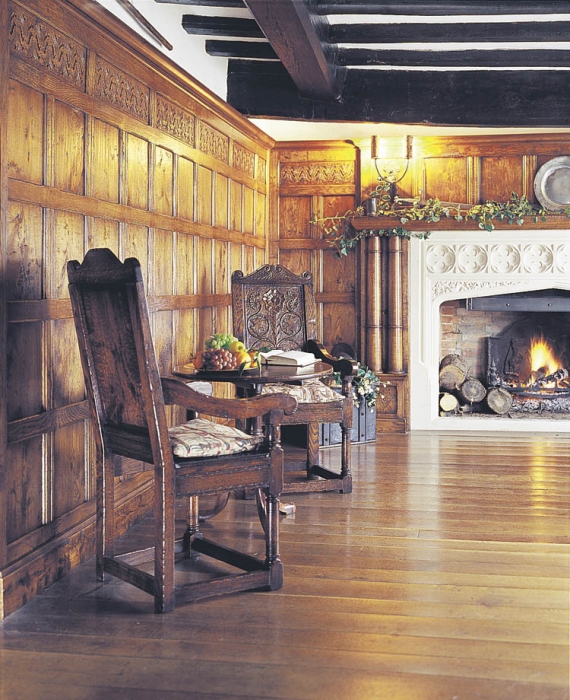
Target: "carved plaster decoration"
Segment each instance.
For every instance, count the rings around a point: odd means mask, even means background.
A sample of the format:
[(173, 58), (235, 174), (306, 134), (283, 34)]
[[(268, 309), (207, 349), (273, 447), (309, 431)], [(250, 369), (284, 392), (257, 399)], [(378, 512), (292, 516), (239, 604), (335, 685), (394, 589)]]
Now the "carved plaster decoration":
[(444, 274), (453, 271), (456, 261), (455, 252), (452, 246), (439, 244), (437, 245), (430, 245), (426, 246), (426, 251), (425, 258), (427, 272), (433, 274)]
[(495, 293), (505, 288), (509, 288), (521, 286), (521, 281), (487, 280), (473, 280), (469, 281), (463, 280), (448, 280), (434, 282), (432, 286), (432, 299), (435, 300), (443, 296), (450, 298), (462, 298), (467, 291), (471, 295), (475, 292), (483, 292)]
[(354, 183), (354, 162), (323, 162), (321, 163), (281, 163), (280, 168), (280, 178), (281, 184), (296, 184), (329, 183), (333, 184)]
[(553, 271), (554, 253), (551, 246), (540, 244), (532, 244), (523, 247), (522, 257), (523, 257), (522, 263), (524, 271), (533, 274), (543, 274)]
[(514, 275), (564, 273), (570, 270), (570, 246), (563, 244), (513, 244), (500, 243), (496, 244), (435, 244), (427, 246), (425, 258), (427, 273), (437, 275), (462, 275), (485, 274)]
[(234, 142), (232, 151), (233, 155), (232, 162), (233, 167), (239, 170), (252, 178), (255, 178), (255, 153), (244, 147), (240, 144)]
[(156, 115), (155, 126), (162, 131), (194, 147), (195, 143), (195, 119), (194, 115), (190, 114), (177, 105), (171, 102), (161, 95), (157, 93), (156, 102)]
[(80, 44), (31, 13), (18, 9), (11, 13), (9, 39), (11, 52), (27, 61), (47, 70), (60, 78), (84, 91), (86, 82), (86, 48)]
[(520, 249), (513, 245), (507, 244), (502, 244), (493, 247), (489, 254), (489, 262), (490, 270), (494, 273), (503, 275), (510, 274), (519, 270), (521, 262), (521, 253)]
[(477, 245), (463, 245), (458, 248), (456, 255), (458, 272), (471, 274), (485, 272), (488, 258), (487, 252), (483, 246)]
[(98, 98), (107, 101), (115, 107), (129, 113), (148, 124), (149, 118), (149, 89), (130, 76), (95, 54), (94, 65), (93, 88), (93, 95)]
[(199, 149), (203, 152), (225, 163), (229, 163), (229, 138), (222, 133), (212, 127), (206, 122), (200, 121), (199, 132)]
[(555, 246), (553, 247), (554, 253), (554, 261), (556, 272), (569, 275), (570, 273), (570, 245), (564, 245)]

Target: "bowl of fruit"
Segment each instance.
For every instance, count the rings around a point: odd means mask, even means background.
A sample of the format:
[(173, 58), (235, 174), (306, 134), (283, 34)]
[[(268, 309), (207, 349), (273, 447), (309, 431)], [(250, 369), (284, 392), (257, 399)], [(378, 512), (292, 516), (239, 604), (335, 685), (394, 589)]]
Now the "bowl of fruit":
[(257, 352), (249, 352), (244, 344), (231, 334), (215, 333), (206, 339), (203, 350), (197, 352), (192, 363), (197, 371), (221, 371), (241, 373), (259, 369)]

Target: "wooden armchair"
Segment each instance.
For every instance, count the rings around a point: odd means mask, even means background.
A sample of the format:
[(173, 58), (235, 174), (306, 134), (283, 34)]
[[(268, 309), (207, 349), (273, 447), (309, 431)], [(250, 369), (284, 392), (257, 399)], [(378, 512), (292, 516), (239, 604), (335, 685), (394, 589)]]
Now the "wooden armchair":
[[(334, 490), (349, 493), (352, 489), (351, 462), (351, 432), (353, 417), (352, 380), (357, 371), (357, 364), (354, 360), (332, 357), (316, 339), (316, 307), (311, 273), (305, 272), (299, 276), (279, 265), (265, 265), (246, 277), (242, 271), (235, 271), (232, 276), (233, 333), (250, 349), (265, 347), (312, 352), (319, 359), (331, 365), (334, 371), (340, 373), (342, 387), (340, 395), (318, 380), (309, 380), (301, 386), (290, 385), (266, 386), (262, 392), (284, 391), (297, 398), (298, 406), (296, 414), (284, 417), (282, 425), (307, 425), (307, 454), (300, 468), (305, 472), (305, 479), (295, 479), (290, 473), (299, 469), (299, 465), (287, 459), (285, 467), (286, 475), (283, 493)], [(319, 423), (339, 423), (342, 431), (340, 474), (324, 469), (319, 463)]]
[[(281, 588), (283, 567), (279, 557), (278, 502), (283, 480), (283, 455), (279, 435), (282, 416), (295, 410), (295, 402), (291, 397), (273, 396), (230, 400), (213, 398), (197, 392), (178, 379), (160, 377), (152, 343), (146, 299), (139, 262), (132, 257), (123, 263), (108, 249), (89, 250), (82, 264), (74, 260), (68, 263), (69, 289), (95, 434), (97, 498), (97, 574), (102, 581), (108, 573), (130, 583), (154, 596), (156, 612), (168, 612), (179, 602), (243, 590)], [(260, 489), (265, 499), (261, 535), (266, 539), (264, 560), (205, 539), (199, 531), (198, 496), (245, 489)], [(147, 559), (154, 557), (154, 573), (148, 573), (139, 566), (145, 558), (141, 551), (119, 556), (114, 553), (115, 530), (114, 479), (123, 472), (126, 463), (130, 472), (154, 469), (154, 547), (147, 552)], [(241, 569), (242, 573), (227, 574), (210, 580), (175, 586), (175, 553), (190, 558), (201, 553)], [(246, 421), (263, 415), (264, 435), (252, 436), (200, 417), (169, 429), (164, 404), (176, 404), (198, 414)], [(175, 544), (175, 497), (188, 499), (188, 524), (179, 547)]]

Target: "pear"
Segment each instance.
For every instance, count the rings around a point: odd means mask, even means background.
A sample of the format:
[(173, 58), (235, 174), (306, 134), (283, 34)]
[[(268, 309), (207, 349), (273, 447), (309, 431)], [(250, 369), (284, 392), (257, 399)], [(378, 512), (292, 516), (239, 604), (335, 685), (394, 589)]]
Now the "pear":
[(231, 343), (229, 347), (229, 351), (233, 354), (237, 354), (241, 352), (245, 352), (246, 350), (244, 343), (236, 339)]

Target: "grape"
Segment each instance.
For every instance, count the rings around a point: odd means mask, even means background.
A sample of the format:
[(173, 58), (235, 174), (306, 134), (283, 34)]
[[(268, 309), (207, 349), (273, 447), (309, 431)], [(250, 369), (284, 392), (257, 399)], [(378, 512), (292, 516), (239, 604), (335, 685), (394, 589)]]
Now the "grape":
[(238, 369), (237, 357), (232, 353), (223, 349), (212, 349), (204, 351), (202, 355), (203, 369), (210, 370), (233, 369)]
[(205, 346), (206, 350), (213, 349), (223, 349), (228, 350), (232, 342), (238, 340), (232, 334), (220, 333), (215, 333), (205, 340)]

